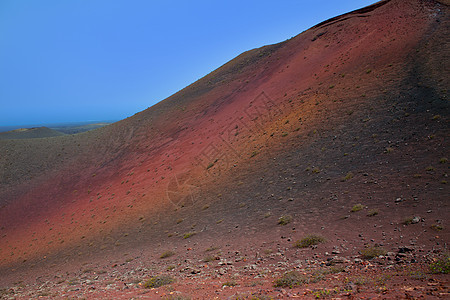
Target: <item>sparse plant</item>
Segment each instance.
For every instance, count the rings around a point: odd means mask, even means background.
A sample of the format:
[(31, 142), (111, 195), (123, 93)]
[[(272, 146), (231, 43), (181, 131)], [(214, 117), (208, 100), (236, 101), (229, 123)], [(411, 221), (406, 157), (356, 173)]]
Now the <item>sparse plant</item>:
[(432, 263), (431, 263), (429, 267), (432, 274), (449, 274), (450, 272), (450, 254), (449, 256), (448, 254), (443, 257), (437, 259)]
[(348, 172), (341, 180), (342, 181), (347, 181), (353, 178), (354, 176), (352, 172)]
[(175, 269), (177, 267), (174, 265), (169, 265), (166, 269), (167, 271), (171, 271)]
[(367, 214), (368, 217), (372, 217), (377, 215), (379, 214), (378, 210), (374, 209), (372, 210), (370, 210)]
[(448, 159), (446, 157), (442, 157), (439, 162), (442, 164), (444, 164), (448, 162)]
[(360, 211), (364, 209), (364, 205), (363, 205), (359, 203), (357, 204), (355, 204), (350, 211), (351, 212), (356, 212)]
[(190, 233), (185, 233), (183, 236), (184, 239), (187, 239), (197, 234), (195, 233), (197, 232), (188, 232)]
[(387, 251), (384, 249), (380, 247), (374, 246), (372, 246), (361, 250), (361, 254), (363, 258), (368, 259), (372, 259), (379, 256), (386, 255)]
[(227, 281), (221, 285), (224, 286), (233, 287), (238, 285), (236, 281), (234, 280), (231, 280)]
[(433, 166), (428, 166), (426, 169), (426, 171), (431, 172), (435, 170)]
[(161, 259), (167, 258), (172, 256), (175, 255), (175, 252), (174, 252), (170, 250), (163, 252), (160, 256)]
[(318, 167), (314, 167), (312, 170), (312, 173), (316, 174), (320, 173), (320, 169)]
[(273, 253), (273, 250), (271, 249), (265, 249), (264, 252), (264, 254), (269, 255)]
[(210, 247), (205, 250), (207, 252), (211, 252), (219, 249), (221, 248), (216, 246), (212, 246)]
[(330, 295), (335, 294), (339, 292), (338, 288), (333, 289), (329, 289), (323, 288), (325, 289), (321, 289), (312, 291), (311, 290), (312, 296), (313, 294), (316, 299), (328, 298)]
[(285, 225), (289, 224), (292, 220), (292, 216), (288, 215), (285, 215), (281, 216), (278, 220), (278, 224), (281, 225)]
[(328, 271), (328, 273), (333, 274), (335, 274), (340, 273), (345, 271), (347, 269), (343, 266), (331, 266)]
[(387, 147), (386, 149), (386, 153), (392, 153), (394, 150), (395, 149), (391, 147)]
[(253, 157), (259, 154), (259, 152), (257, 151), (253, 151), (250, 156), (251, 157)]
[(207, 204), (203, 206), (202, 209), (203, 210), (205, 210), (209, 208), (211, 206)]
[(191, 300), (191, 297), (184, 295), (169, 295), (164, 297), (161, 299), (168, 300)]
[(210, 262), (215, 260), (215, 256), (210, 255), (206, 256), (203, 260), (205, 262)]
[(143, 285), (144, 288), (156, 288), (173, 283), (176, 280), (172, 277), (167, 275), (157, 275), (159, 276), (154, 276), (145, 282)]
[(303, 237), (301, 240), (299, 240), (294, 243), (294, 247), (301, 248), (306, 248), (313, 245), (317, 245), (321, 243), (323, 243), (327, 240), (322, 236), (313, 234)]
[(436, 231), (440, 231), (443, 230), (443, 226), (439, 224), (432, 224), (431, 226), (431, 230), (432, 229)]
[(291, 288), (302, 285), (303, 284), (308, 282), (308, 278), (305, 276), (296, 271), (292, 271), (285, 273), (282, 277), (274, 281), (274, 286), (277, 287), (287, 287)]

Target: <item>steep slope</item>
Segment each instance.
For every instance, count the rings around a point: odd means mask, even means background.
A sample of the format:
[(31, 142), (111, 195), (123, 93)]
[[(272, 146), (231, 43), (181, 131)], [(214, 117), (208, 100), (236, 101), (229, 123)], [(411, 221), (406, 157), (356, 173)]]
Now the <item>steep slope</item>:
[[(135, 261), (157, 261), (160, 254), (168, 249), (179, 249), (187, 260), (212, 244), (232, 252), (237, 249), (253, 256), (269, 244), (279, 248), (290, 247), (288, 242), (305, 234), (319, 232), (327, 237), (329, 244), (317, 249), (322, 253), (336, 246), (342, 255), (355, 256), (365, 244), (381, 244), (389, 250), (404, 244), (420, 246), (423, 251), (442, 248), (449, 238), (447, 172), (448, 138), (449, 24), (448, 6), (435, 1), (409, 0), (391, 0), (326, 21), (285, 42), (248, 51), (200, 80), (151, 108), (110, 126), (74, 136), (66, 136), (47, 140), (0, 141), (0, 184), (0, 273), (5, 283), (22, 274), (53, 265), (53, 273), (62, 273), (60, 263), (79, 265), (81, 261), (109, 265), (127, 254)], [(373, 218), (348, 212), (357, 202), (378, 214)], [(404, 219), (413, 216), (424, 218), (417, 226), (401, 226)], [(277, 226), (278, 218), (288, 214), (293, 218), (289, 226)], [(437, 224), (444, 228), (438, 235), (430, 234), (430, 226)]]

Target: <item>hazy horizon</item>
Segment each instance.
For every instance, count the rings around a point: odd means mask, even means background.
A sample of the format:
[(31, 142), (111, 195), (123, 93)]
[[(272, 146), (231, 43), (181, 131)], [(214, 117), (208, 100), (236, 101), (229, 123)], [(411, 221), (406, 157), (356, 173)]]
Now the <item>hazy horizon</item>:
[(245, 51), (255, 48), (284, 41), (329, 18), (372, 4), (377, 1), (364, 0), (335, 2), (330, 0), (297, 2), (292, 0), (274, 5), (270, 1), (213, 3), (205, 1), (182, 2), (118, 1), (100, 1), (90, 2), (45, 0), (41, 1), (6, 1), (0, 4), (0, 103), (0, 127), (79, 122), (90, 120), (121, 120), (147, 108), (166, 98), (199, 79)]

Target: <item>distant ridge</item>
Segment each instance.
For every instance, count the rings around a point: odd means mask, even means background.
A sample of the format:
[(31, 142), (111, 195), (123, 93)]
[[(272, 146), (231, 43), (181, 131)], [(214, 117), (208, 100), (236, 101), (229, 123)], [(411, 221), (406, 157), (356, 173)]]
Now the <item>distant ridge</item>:
[(64, 136), (65, 134), (61, 132), (51, 129), (47, 127), (36, 127), (34, 128), (23, 128), (5, 132), (1, 133), (0, 134), (0, 140), (9, 139), (28, 139), (43, 138), (60, 136)]

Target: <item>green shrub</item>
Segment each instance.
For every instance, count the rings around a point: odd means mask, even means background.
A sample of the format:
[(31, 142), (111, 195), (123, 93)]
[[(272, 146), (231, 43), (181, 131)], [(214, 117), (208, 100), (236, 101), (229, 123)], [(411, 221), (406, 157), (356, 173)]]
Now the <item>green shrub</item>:
[(443, 226), (439, 224), (433, 224), (432, 226), (431, 224), (431, 229), (436, 230), (434, 231), (439, 231), (443, 230)]
[(374, 247), (369, 247), (362, 250), (361, 253), (362, 257), (366, 259), (371, 259), (382, 255), (386, 255), (387, 251), (381, 247), (373, 246)]
[(347, 181), (353, 178), (354, 176), (352, 172), (348, 172), (342, 179), (341, 181)]
[(308, 278), (295, 271), (291, 271), (286, 273), (282, 276), (282, 277), (274, 281), (274, 286), (277, 287), (287, 287), (291, 288), (302, 285), (303, 284), (308, 282)]
[(351, 212), (357, 212), (363, 209), (364, 209), (364, 205), (363, 205), (359, 203), (360, 204), (355, 204), (350, 211)]
[(175, 281), (173, 277), (166, 275), (159, 275), (153, 277), (148, 280), (143, 284), (144, 288), (156, 288), (173, 283)]
[(367, 215), (367, 216), (371, 217), (375, 216), (379, 214), (378, 210), (374, 209), (375, 210), (370, 210)]
[(176, 254), (175, 253), (175, 252), (168, 250), (170, 251), (165, 251), (165, 252), (161, 254), (160, 258), (162, 259), (170, 257)]
[(168, 295), (170, 296), (166, 296), (161, 299), (168, 300), (191, 300), (191, 297), (183, 295)]
[(281, 225), (285, 225), (289, 224), (292, 220), (292, 216), (288, 215), (285, 215), (281, 216), (278, 220), (278, 224)]
[(184, 239), (187, 239), (191, 237), (197, 233), (195, 232), (188, 232), (190, 233), (185, 233), (183, 236)]
[(444, 257), (438, 259), (431, 264), (430, 265), (430, 271), (434, 274), (449, 274), (450, 272), (450, 257), (449, 255), (445, 255)]
[(238, 285), (236, 281), (234, 280), (230, 280), (226, 282), (221, 285), (224, 286), (233, 287)]
[(313, 245), (317, 245), (326, 241), (327, 240), (323, 237), (319, 235), (316, 235), (312, 234), (306, 236), (300, 240), (294, 243), (294, 247), (301, 248), (306, 248)]

